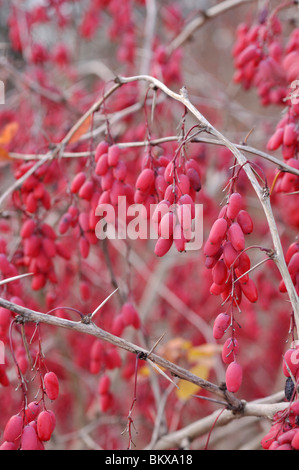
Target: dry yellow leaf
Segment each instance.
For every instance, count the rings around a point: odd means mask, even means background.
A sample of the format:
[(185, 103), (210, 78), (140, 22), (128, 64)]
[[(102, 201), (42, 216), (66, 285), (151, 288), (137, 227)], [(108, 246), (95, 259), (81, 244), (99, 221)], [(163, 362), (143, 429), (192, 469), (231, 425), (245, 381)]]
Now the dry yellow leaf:
[(222, 346), (220, 345), (215, 344), (211, 343), (207, 343), (202, 345), (193, 347), (189, 349), (187, 357), (190, 362), (198, 361), (198, 359), (210, 357), (211, 358), (219, 354), (222, 350)]
[[(182, 400), (186, 400), (192, 395), (196, 394), (200, 388), (200, 387), (190, 382), (185, 381), (181, 379), (178, 383), (178, 385), (179, 389), (176, 390), (176, 394), (179, 399)], [(210, 368), (205, 365), (197, 365), (190, 369), (190, 372), (204, 380), (207, 380), (209, 375), (210, 369)]]
[(7, 160), (9, 160), (11, 158), (8, 152), (2, 147), (0, 147), (0, 161)]
[(185, 356), (186, 351), (188, 351), (192, 345), (192, 343), (180, 337), (176, 337), (165, 344), (163, 347), (159, 348), (159, 354), (163, 356), (163, 357), (171, 362), (177, 362), (179, 358)]
[(90, 129), (92, 118), (92, 116), (88, 116), (83, 122), (81, 125), (73, 135), (69, 142), (70, 144), (75, 143), (79, 140), (81, 136), (89, 131)]
[(2, 145), (6, 145), (10, 143), (17, 132), (19, 128), (19, 124), (16, 122), (12, 122), (8, 124), (7, 124), (4, 128), (0, 135), (0, 144)]

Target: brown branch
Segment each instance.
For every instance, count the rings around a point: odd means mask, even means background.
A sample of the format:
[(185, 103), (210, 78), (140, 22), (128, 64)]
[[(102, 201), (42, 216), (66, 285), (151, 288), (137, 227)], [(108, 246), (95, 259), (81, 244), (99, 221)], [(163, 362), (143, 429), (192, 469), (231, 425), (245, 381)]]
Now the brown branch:
[(116, 336), (100, 328), (91, 321), (88, 314), (83, 316), (82, 320), (77, 322), (34, 311), (30, 309), (17, 305), (0, 297), (0, 306), (14, 312), (17, 316), (15, 320), (20, 323), (28, 322), (37, 323), (42, 323), (90, 335), (107, 342), (117, 347), (139, 356), (139, 358), (145, 360), (149, 357), (152, 362), (167, 370), (171, 375), (192, 383), (219, 397), (227, 403), (227, 407), (235, 412), (242, 412), (242, 402), (231, 393), (228, 392), (224, 386), (219, 387), (208, 381), (204, 380), (185, 369), (175, 364), (124, 339)]

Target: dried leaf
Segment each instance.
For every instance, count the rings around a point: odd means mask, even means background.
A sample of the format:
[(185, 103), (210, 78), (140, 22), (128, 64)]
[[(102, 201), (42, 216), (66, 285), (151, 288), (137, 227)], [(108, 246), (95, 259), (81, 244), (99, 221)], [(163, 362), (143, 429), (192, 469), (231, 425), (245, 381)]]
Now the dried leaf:
[[(190, 382), (184, 380), (180, 380), (178, 383), (179, 390), (176, 390), (176, 396), (181, 400), (186, 400), (192, 395), (196, 394), (200, 388), (199, 386)], [(197, 365), (190, 369), (190, 372), (204, 380), (207, 380), (209, 375), (210, 369), (210, 368), (205, 365)]]
[(10, 160), (11, 158), (9, 153), (2, 147), (0, 147), (0, 161)]
[(222, 350), (222, 346), (220, 345), (215, 344), (211, 343), (207, 343), (202, 345), (190, 348), (187, 356), (189, 361), (192, 362), (200, 360), (204, 358), (212, 358), (219, 354)]
[(88, 116), (83, 122), (81, 125), (73, 135), (69, 142), (70, 144), (75, 143), (79, 140), (81, 136), (89, 131), (90, 129), (92, 118), (92, 116)]
[(19, 124), (16, 122), (11, 122), (5, 126), (1, 134), (0, 135), (0, 144), (2, 145), (6, 145), (10, 143), (16, 134), (19, 128)]

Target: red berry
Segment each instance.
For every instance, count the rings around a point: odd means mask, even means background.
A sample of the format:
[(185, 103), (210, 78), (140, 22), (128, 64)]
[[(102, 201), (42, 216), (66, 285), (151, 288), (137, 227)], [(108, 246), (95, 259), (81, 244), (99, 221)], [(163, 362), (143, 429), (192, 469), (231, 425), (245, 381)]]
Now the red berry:
[(37, 418), (38, 415), (40, 411), (40, 406), (38, 402), (32, 402), (28, 404), (28, 406), (25, 411), (25, 415), (26, 419), (28, 422), (29, 423)]
[(227, 229), (228, 225), (226, 220), (223, 218), (218, 218), (214, 223), (210, 231), (208, 239), (209, 240), (211, 244), (217, 244), (223, 240), (225, 236)]
[(154, 171), (152, 169), (146, 168), (141, 173), (138, 178), (136, 182), (136, 189), (140, 191), (146, 192), (152, 185), (154, 183), (155, 177)]
[(97, 161), (97, 166), (96, 164), (95, 172), (98, 176), (102, 176), (106, 174), (108, 170), (109, 165), (108, 164), (108, 155), (109, 154), (105, 153), (101, 155)]
[(108, 411), (111, 407), (113, 403), (113, 395), (110, 393), (106, 393), (108, 394), (101, 395), (100, 400), (100, 404), (102, 412), (104, 412)]
[(57, 377), (55, 373), (53, 372), (49, 372), (45, 374), (44, 379), (45, 390), (47, 395), (50, 400), (56, 400), (59, 394), (59, 382)]
[(29, 424), (24, 427), (21, 438), (21, 450), (26, 451), (37, 450), (38, 443), (38, 439), (36, 431), (33, 426)]
[(242, 282), (243, 278), (240, 281), (242, 291), (247, 298), (251, 303), (255, 303), (258, 299), (258, 293), (257, 288), (255, 284), (252, 280), (248, 278), (247, 282)]
[(292, 447), (296, 450), (299, 450), (299, 434), (298, 429), (297, 431), (293, 438), (291, 443)]
[(28, 219), (23, 225), (20, 234), (22, 238), (28, 238), (33, 234), (35, 230), (37, 225), (35, 220), (31, 219)]
[(228, 232), (228, 237), (232, 245), (235, 249), (236, 251), (240, 251), (244, 250), (245, 246), (245, 241), (244, 234), (240, 226), (237, 222), (235, 222), (229, 227)]
[(70, 189), (72, 193), (77, 193), (85, 182), (86, 180), (86, 176), (84, 172), (79, 172), (75, 177), (72, 182), (71, 187)]
[(243, 372), (242, 367), (235, 361), (230, 364), (229, 365), (226, 372), (226, 382), (227, 390), (232, 393), (237, 393), (242, 383), (243, 376)]
[(53, 424), (52, 418), (48, 411), (43, 411), (38, 415), (37, 422), (37, 432), (38, 438), (42, 441), (49, 441), (51, 437), (52, 434)]
[(227, 206), (227, 210), (226, 214), (229, 219), (234, 220), (237, 216), (242, 207), (243, 201), (243, 197), (238, 193), (233, 193), (229, 198), (228, 204)]
[(98, 391), (100, 395), (104, 395), (108, 393), (110, 388), (111, 382), (110, 377), (106, 374), (102, 376), (99, 382), (98, 389)]
[(131, 325), (134, 323), (136, 315), (138, 315), (135, 308), (131, 302), (128, 302), (123, 305), (121, 310), (125, 325)]
[(170, 249), (173, 243), (173, 239), (171, 237), (166, 239), (165, 239), (161, 237), (157, 240), (154, 251), (157, 257), (163, 257)]
[(283, 372), (286, 377), (290, 377), (291, 373), (294, 377), (299, 369), (299, 349), (288, 349), (285, 353), (283, 359)]
[(114, 167), (116, 166), (119, 160), (120, 154), (120, 148), (116, 145), (112, 145), (108, 150), (108, 165)]
[(252, 233), (253, 229), (253, 222), (248, 212), (244, 210), (242, 210), (238, 213), (237, 218), (237, 222), (240, 226), (244, 234), (248, 234)]
[(230, 316), (224, 313), (220, 313), (215, 320), (213, 328), (213, 335), (215, 339), (221, 339), (224, 335), (226, 331), (229, 326), (231, 321)]
[(227, 282), (228, 275), (228, 271), (225, 263), (223, 259), (220, 259), (215, 265), (212, 271), (212, 274), (214, 283), (220, 285), (225, 284), (226, 280)]
[(3, 436), (4, 440), (9, 442), (13, 442), (19, 438), (21, 436), (23, 428), (23, 421), (22, 417), (18, 415), (15, 415), (10, 418), (5, 427)]
[(109, 146), (109, 144), (105, 141), (103, 141), (98, 144), (98, 145), (95, 152), (95, 160), (97, 163), (99, 159), (103, 154), (107, 154)]

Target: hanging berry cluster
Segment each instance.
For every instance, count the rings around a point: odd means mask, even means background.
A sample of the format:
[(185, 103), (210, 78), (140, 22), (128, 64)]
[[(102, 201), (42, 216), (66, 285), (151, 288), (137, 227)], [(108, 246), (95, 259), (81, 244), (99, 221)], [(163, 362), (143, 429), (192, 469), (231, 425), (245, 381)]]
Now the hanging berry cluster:
[(270, 431), (264, 436), (261, 442), (262, 447), (267, 450), (299, 450), (299, 410), (298, 391), (299, 369), (299, 346), (294, 346), (286, 351), (283, 358), (283, 372), (286, 378), (285, 394), (286, 400), (290, 402), (285, 411), (278, 412), (274, 415)]
[(232, 192), (227, 203), (221, 210), (218, 217), (210, 230), (209, 235), (204, 247), (204, 253), (206, 257), (206, 267), (212, 271), (212, 278), (213, 282), (210, 288), (211, 295), (220, 295), (224, 304), (229, 303), (228, 310), (218, 315), (214, 322), (213, 333), (215, 339), (221, 339), (231, 329), (231, 336), (224, 342), (222, 353), (223, 362), (228, 365), (226, 376), (227, 389), (232, 392), (238, 392), (242, 382), (242, 368), (237, 362), (237, 357), (239, 350), (239, 345), (235, 335), (237, 324), (234, 313), (236, 306), (239, 310), (243, 294), (252, 304), (258, 300), (258, 293), (255, 283), (249, 276), (248, 272), (251, 266), (250, 259), (245, 251), (245, 236), (253, 232), (253, 222), (248, 212), (243, 209), (244, 204), (242, 195), (237, 192)]
[(59, 382), (55, 372), (46, 372), (42, 379), (42, 399), (39, 401), (33, 401), (28, 404), (26, 403), (22, 410), (18, 414), (11, 416), (4, 429), (3, 440), (0, 450), (21, 450), (25, 451), (40, 450), (45, 450), (44, 444), (50, 440), (56, 426), (56, 418), (54, 412), (46, 408), (45, 403), (45, 394), (52, 401), (57, 400), (59, 393)]
[(158, 236), (155, 248), (155, 253), (158, 257), (162, 257), (169, 251), (173, 244), (179, 252), (185, 251), (186, 245), (192, 238), (192, 221), (195, 217), (195, 207), (196, 195), (201, 189), (201, 170), (197, 161), (193, 158), (178, 162), (178, 158), (163, 155), (156, 159), (150, 156), (145, 159), (142, 170), (136, 182), (134, 200), (136, 204), (144, 204), (146, 212), (146, 217), (151, 219), (154, 227)]

